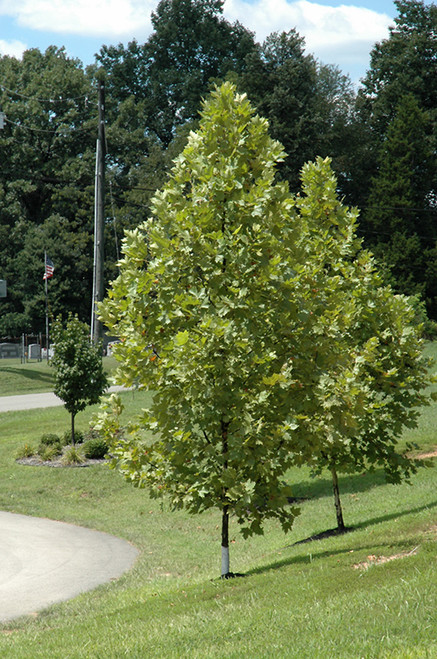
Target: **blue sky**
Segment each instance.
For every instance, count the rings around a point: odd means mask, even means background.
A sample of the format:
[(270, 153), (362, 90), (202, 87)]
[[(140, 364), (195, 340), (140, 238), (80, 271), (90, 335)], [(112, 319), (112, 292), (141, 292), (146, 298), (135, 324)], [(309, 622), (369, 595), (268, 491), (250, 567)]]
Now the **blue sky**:
[[(307, 52), (312, 53), (323, 62), (335, 64), (355, 82), (366, 73), (369, 63), (369, 53), (374, 43), (388, 36), (388, 28), (397, 12), (393, 2), (386, 0), (294, 0), (225, 0), (224, 15), (230, 21), (238, 20), (245, 26), (255, 32), (257, 40), (261, 41), (272, 32), (295, 28), (305, 39)], [(85, 65), (94, 62), (94, 55), (103, 44), (127, 43), (135, 38), (142, 44), (151, 32), (150, 14), (156, 7), (158, 0), (0, 0), (0, 55), (8, 54), (19, 57), (26, 48), (36, 47), (43, 51), (50, 45), (64, 46), (70, 56), (79, 58)]]

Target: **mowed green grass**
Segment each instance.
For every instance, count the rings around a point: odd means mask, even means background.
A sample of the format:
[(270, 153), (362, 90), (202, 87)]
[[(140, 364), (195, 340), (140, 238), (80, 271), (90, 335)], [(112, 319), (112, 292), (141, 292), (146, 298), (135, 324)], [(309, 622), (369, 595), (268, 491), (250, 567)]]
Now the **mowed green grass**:
[[(18, 395), (22, 394), (46, 392), (53, 390), (53, 380), (54, 372), (52, 367), (44, 360), (40, 362), (36, 361), (32, 361), (21, 363), (20, 359), (0, 359), (0, 396)], [(103, 362), (105, 370), (108, 374), (112, 371), (115, 365), (115, 359), (112, 357), (104, 357)]]
[[(313, 480), (307, 470), (291, 470), (287, 477), (301, 501), (301, 512), (291, 533), (285, 536), (275, 523), (266, 524), (264, 536), (243, 540), (233, 520), (231, 528), (231, 569), (246, 576), (225, 581), (220, 580), (220, 516), (215, 510), (192, 518), (182, 511), (173, 512), (124, 481), (119, 474), (103, 466), (61, 469), (17, 465), (13, 455), (22, 442), (35, 442), (43, 431), (64, 432), (69, 426), (68, 413), (62, 408), (0, 414), (0, 509), (67, 521), (112, 533), (134, 543), (141, 551), (136, 565), (119, 580), (24, 619), (0, 625), (0, 656), (18, 658), (114, 658), (128, 657), (263, 658), (279, 657), (314, 658), (437, 657), (437, 476), (433, 468), (421, 469), (411, 485), (387, 486), (380, 471), (340, 478), (346, 524), (354, 529), (345, 535), (295, 544), (336, 525), (329, 475)], [(425, 451), (437, 445), (437, 405), (423, 410), (419, 428), (405, 437), (420, 443)], [(148, 394), (127, 392), (122, 394), (128, 415), (145, 404)], [(85, 429), (93, 409), (78, 414), (77, 428)]]

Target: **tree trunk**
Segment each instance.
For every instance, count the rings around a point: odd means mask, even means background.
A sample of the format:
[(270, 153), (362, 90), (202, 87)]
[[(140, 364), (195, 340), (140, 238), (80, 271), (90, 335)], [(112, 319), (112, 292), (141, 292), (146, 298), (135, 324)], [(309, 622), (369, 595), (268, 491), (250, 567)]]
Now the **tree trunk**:
[(340, 497), (339, 493), (338, 478), (336, 470), (332, 465), (331, 470), (333, 485), (333, 490), (335, 503), (337, 522), (337, 527), (339, 531), (345, 531), (345, 526), (344, 522)]
[(71, 440), (73, 447), (75, 444), (75, 421), (75, 414), (72, 413), (71, 416)]
[(228, 507), (229, 506), (225, 505), (222, 512), (222, 522), (221, 545), (221, 556), (222, 560), (221, 565), (221, 577), (226, 579), (229, 575), (230, 560), (229, 559), (229, 518)]
[[(229, 556), (229, 507), (226, 502), (227, 488), (223, 487), (223, 498), (224, 504), (222, 514), (221, 548), (221, 559), (222, 557), (221, 574), (221, 578), (226, 578), (230, 575), (229, 568), (230, 563)], [(222, 420), (221, 423), (222, 445), (222, 454), (224, 458), (223, 467), (223, 471), (226, 472), (228, 465), (228, 424)]]

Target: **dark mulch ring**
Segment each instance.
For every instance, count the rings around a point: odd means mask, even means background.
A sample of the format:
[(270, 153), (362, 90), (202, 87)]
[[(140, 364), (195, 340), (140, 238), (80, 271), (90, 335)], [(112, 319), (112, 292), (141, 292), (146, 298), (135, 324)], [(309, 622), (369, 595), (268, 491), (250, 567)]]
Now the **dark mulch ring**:
[(61, 455), (59, 458), (49, 461), (44, 461), (37, 456), (32, 456), (21, 458), (16, 460), (17, 463), (28, 466), (36, 466), (59, 467), (87, 467), (92, 465), (101, 464), (105, 463), (105, 459), (84, 459), (84, 461), (80, 463), (65, 464), (62, 460)]

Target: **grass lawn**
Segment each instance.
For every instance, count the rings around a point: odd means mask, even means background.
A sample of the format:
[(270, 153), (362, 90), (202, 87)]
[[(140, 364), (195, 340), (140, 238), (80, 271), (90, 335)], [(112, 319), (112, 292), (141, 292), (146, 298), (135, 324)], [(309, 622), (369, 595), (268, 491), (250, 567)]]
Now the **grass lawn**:
[[(275, 523), (266, 524), (265, 535), (243, 541), (234, 522), (231, 527), (231, 569), (246, 576), (225, 581), (220, 580), (220, 516), (215, 511), (192, 517), (181, 511), (174, 512), (123, 481), (120, 475), (103, 465), (74, 469), (21, 466), (14, 461), (14, 453), (23, 442), (37, 443), (41, 433), (50, 431), (62, 433), (69, 427), (69, 416), (63, 408), (0, 414), (0, 509), (61, 520), (113, 533), (134, 543), (142, 551), (134, 568), (121, 579), (32, 616), (0, 626), (0, 656), (25, 659), (80, 658), (105, 659), (165, 657), (223, 658), (397, 658), (437, 657), (437, 499), (435, 469), (421, 469), (411, 485), (388, 486), (380, 472), (339, 478), (346, 524), (354, 529), (345, 535), (304, 543), (297, 542), (336, 526), (329, 476), (313, 480), (307, 470), (291, 470), (288, 476), (296, 497), (302, 498), (301, 511), (291, 534), (285, 536)], [(419, 428), (404, 438), (417, 441), (426, 450), (436, 446), (437, 407), (424, 409)], [(122, 393), (128, 413), (144, 404), (146, 393)], [(85, 430), (92, 410), (86, 410), (77, 416), (77, 427)]]
[[(0, 359), (0, 396), (17, 395), (31, 393), (47, 392), (53, 390), (53, 370), (46, 360), (40, 362), (36, 361), (30, 361), (22, 364), (20, 359)], [(106, 373), (110, 373), (113, 369), (115, 365), (115, 359), (112, 357), (104, 357), (103, 362)]]

